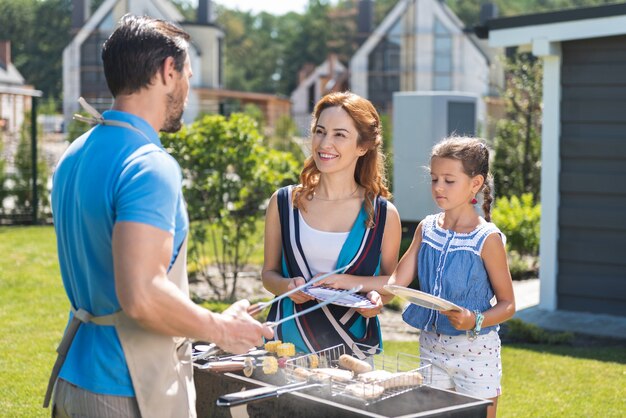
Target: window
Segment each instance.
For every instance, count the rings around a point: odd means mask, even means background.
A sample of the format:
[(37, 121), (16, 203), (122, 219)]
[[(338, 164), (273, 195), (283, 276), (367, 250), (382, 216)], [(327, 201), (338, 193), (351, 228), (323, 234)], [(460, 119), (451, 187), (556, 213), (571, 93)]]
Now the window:
[(368, 58), (368, 98), (380, 112), (384, 112), (390, 109), (394, 92), (399, 90), (400, 84), (401, 60), (401, 46), (403, 30), (402, 17), (390, 28), (390, 30), (370, 54)]
[(434, 50), (433, 63), (433, 90), (452, 90), (452, 35), (448, 30), (439, 20), (435, 20), (434, 31)]

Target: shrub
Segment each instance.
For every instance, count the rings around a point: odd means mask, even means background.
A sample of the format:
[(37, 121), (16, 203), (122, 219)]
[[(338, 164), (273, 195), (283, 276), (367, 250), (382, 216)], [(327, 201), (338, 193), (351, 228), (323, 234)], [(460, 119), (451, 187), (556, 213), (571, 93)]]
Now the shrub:
[[(247, 115), (234, 113), (228, 118), (218, 115), (206, 115), (175, 133), (160, 136), (164, 145), (180, 164), (184, 177), (184, 192), (189, 214), (191, 243), (188, 254), (195, 273), (203, 275), (220, 300), (236, 301), (237, 279), (258, 243), (250, 239), (255, 235), (259, 219), (263, 219), (265, 202), (277, 188), (296, 182), (299, 169), (298, 162), (289, 154), (264, 147), (255, 121)], [(208, 266), (211, 261), (211, 255), (220, 272), (221, 283), (208, 275)]]
[(394, 297), (391, 301), (386, 304), (385, 303), (385, 308), (389, 309), (389, 310), (397, 312), (401, 312), (406, 304), (406, 301), (398, 297)]
[(402, 257), (409, 248), (411, 243), (412, 243), (412, 238), (410, 237), (405, 237), (407, 238), (402, 238), (401, 240), (399, 252), (399, 257), (402, 258)]
[(538, 277), (538, 272), (537, 257), (530, 255), (520, 255), (515, 249), (508, 252), (509, 269), (513, 280), (520, 280)]
[(539, 248), (541, 207), (539, 203), (535, 204), (532, 193), (525, 193), (519, 199), (516, 195), (510, 198), (502, 197), (496, 200), (492, 214), (492, 220), (507, 237), (507, 247), (509, 251), (516, 251), (521, 255), (537, 255)]

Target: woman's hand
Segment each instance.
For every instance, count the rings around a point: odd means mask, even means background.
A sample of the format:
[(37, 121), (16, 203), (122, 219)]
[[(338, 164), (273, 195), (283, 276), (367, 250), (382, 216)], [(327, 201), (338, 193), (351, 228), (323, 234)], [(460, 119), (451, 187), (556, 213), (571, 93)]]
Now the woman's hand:
[[(350, 287), (345, 287), (345, 284), (341, 278), (344, 275), (338, 274), (334, 274), (327, 277), (313, 284), (312, 286), (323, 286), (336, 289), (350, 289)], [(312, 278), (314, 279), (326, 273), (319, 273)]]
[(358, 313), (367, 318), (371, 318), (381, 313), (383, 308), (383, 302), (381, 297), (379, 293), (375, 291), (371, 291), (367, 294), (367, 298), (376, 306), (371, 308), (361, 308), (357, 309)]
[[(293, 302), (297, 304), (301, 304), (314, 299), (314, 298), (300, 291), (290, 295), (289, 297)], [(301, 277), (296, 277), (289, 280), (289, 285), (288, 283), (287, 292), (306, 283), (305, 279)]]
[(442, 314), (446, 316), (454, 328), (458, 330), (470, 330), (474, 328), (476, 321), (475, 314), (471, 311), (467, 309), (463, 308), (462, 311), (452, 310), (445, 311), (441, 311)]

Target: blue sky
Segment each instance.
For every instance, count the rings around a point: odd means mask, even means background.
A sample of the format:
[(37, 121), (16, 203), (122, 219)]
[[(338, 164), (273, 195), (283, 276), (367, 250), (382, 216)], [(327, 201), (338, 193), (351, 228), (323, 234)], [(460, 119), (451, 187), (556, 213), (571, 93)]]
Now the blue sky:
[(215, 2), (233, 9), (237, 8), (242, 11), (246, 11), (250, 10), (256, 13), (263, 11), (274, 14), (279, 15), (292, 11), (303, 13), (308, 2), (307, 0), (215, 0)]

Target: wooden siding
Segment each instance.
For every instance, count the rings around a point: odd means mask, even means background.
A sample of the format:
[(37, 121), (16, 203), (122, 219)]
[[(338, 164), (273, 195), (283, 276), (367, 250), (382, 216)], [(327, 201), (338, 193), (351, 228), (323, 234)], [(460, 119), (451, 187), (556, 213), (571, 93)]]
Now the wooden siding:
[(561, 154), (557, 295), (557, 309), (626, 316), (626, 35), (562, 43), (562, 85), (560, 150)]

